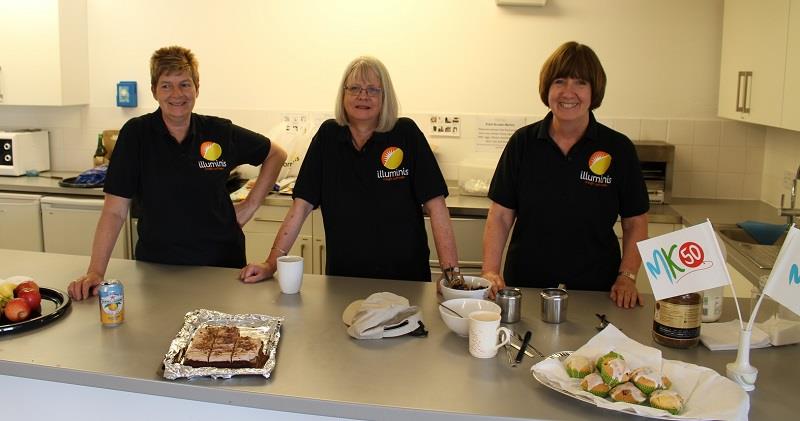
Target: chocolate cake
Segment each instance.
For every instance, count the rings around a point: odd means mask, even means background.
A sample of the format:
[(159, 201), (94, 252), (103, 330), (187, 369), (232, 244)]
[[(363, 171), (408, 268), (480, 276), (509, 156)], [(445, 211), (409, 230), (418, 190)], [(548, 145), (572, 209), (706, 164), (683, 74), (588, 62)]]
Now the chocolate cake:
[(184, 354), (184, 364), (193, 367), (240, 368), (255, 368), (263, 366), (266, 360), (261, 340), (242, 333), (238, 327), (226, 326), (201, 326), (194, 334)]

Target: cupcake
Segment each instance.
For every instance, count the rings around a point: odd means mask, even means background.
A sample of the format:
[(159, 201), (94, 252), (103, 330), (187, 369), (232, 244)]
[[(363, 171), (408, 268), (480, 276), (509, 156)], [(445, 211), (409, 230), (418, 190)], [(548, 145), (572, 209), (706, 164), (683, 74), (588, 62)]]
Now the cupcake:
[(601, 371), (601, 367), (604, 362), (610, 359), (614, 359), (616, 358), (624, 360), (624, 358), (619, 354), (613, 351), (611, 351), (597, 359), (596, 366), (599, 372), (600, 369)]
[(565, 366), (567, 372), (570, 377), (577, 378), (583, 378), (589, 374), (593, 372), (593, 367), (591, 362), (588, 358), (581, 356), (571, 356), (566, 362)]
[(602, 378), (598, 373), (592, 373), (585, 376), (582, 380), (580, 384), (581, 388), (585, 391), (589, 392), (595, 395), (600, 397), (604, 397), (608, 396), (610, 388), (607, 384), (605, 384)]
[(670, 380), (667, 376), (662, 376), (662, 383), (663, 389), (670, 389), (672, 385), (671, 381)]
[(621, 357), (611, 358), (607, 359), (600, 365), (600, 374), (606, 384), (612, 387), (616, 386), (618, 384), (627, 382), (630, 378), (630, 372), (625, 361)]
[(661, 378), (653, 368), (649, 367), (641, 367), (632, 371), (630, 378), (631, 382), (644, 393), (650, 395), (654, 390), (663, 388), (662, 384), (660, 380)]
[(633, 404), (644, 404), (647, 400), (647, 396), (640, 390), (630, 382), (625, 382), (614, 387), (610, 390), (609, 395), (613, 401), (625, 402)]
[(683, 398), (676, 392), (669, 390), (656, 390), (649, 396), (649, 402), (652, 407), (668, 411), (672, 414), (675, 415), (682, 411), (684, 403)]

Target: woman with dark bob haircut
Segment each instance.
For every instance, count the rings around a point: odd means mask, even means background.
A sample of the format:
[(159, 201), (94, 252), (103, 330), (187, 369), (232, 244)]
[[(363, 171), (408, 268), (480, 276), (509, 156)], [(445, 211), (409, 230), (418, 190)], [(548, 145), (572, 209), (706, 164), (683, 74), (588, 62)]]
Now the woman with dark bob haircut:
[[(550, 110), (543, 120), (517, 130), (510, 139), (498, 163), (489, 191), (491, 202), (483, 242), (483, 276), (491, 280), (495, 289), (511, 286), (543, 288), (565, 284), (569, 289), (610, 291), (610, 298), (618, 307), (630, 308), (642, 303), (636, 287), (636, 274), (642, 262), (635, 244), (647, 238), (648, 195), (634, 146), (626, 136), (597, 122), (592, 111), (601, 105), (606, 88), (606, 76), (598, 57), (590, 47), (575, 42), (567, 42), (553, 52), (541, 68), (539, 90), (542, 101)], [(500, 271), (503, 248), (513, 225), (513, 229), (502, 276)], [(623, 236), (621, 252), (613, 227), (620, 217)]]

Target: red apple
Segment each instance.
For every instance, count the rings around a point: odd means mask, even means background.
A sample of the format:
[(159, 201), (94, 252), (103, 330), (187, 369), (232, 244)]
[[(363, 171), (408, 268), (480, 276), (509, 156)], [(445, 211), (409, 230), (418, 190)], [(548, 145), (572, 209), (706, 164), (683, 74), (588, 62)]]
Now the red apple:
[(41, 309), (41, 296), (40, 292), (38, 288), (24, 287), (16, 293), (16, 297), (24, 299), (28, 304), (32, 312), (39, 312)]
[(31, 310), (29, 304), (25, 299), (19, 298), (14, 298), (6, 303), (4, 311), (6, 318), (12, 322), (17, 322), (22, 321), (28, 318), (30, 314)]
[(32, 280), (27, 280), (20, 283), (15, 287), (14, 291), (14, 295), (17, 296), (18, 292), (19, 291), (24, 288), (33, 288), (37, 290), (38, 291), (39, 290), (39, 286)]

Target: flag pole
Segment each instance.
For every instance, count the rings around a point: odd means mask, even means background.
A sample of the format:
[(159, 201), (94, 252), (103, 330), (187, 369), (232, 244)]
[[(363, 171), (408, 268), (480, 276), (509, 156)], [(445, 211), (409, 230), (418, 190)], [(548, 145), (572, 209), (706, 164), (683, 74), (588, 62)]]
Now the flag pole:
[[(726, 261), (723, 261), (723, 268), (732, 291), (734, 301), (739, 319), (740, 325), (740, 329), (744, 330), (745, 327), (740, 307), (736, 293), (734, 285), (727, 267)], [(714, 235), (714, 243), (717, 252), (719, 256), (723, 256), (716, 233)], [(707, 217), (707, 221), (712, 227), (712, 233), (713, 231), (713, 225)], [(749, 328), (746, 330), (750, 330)]]

